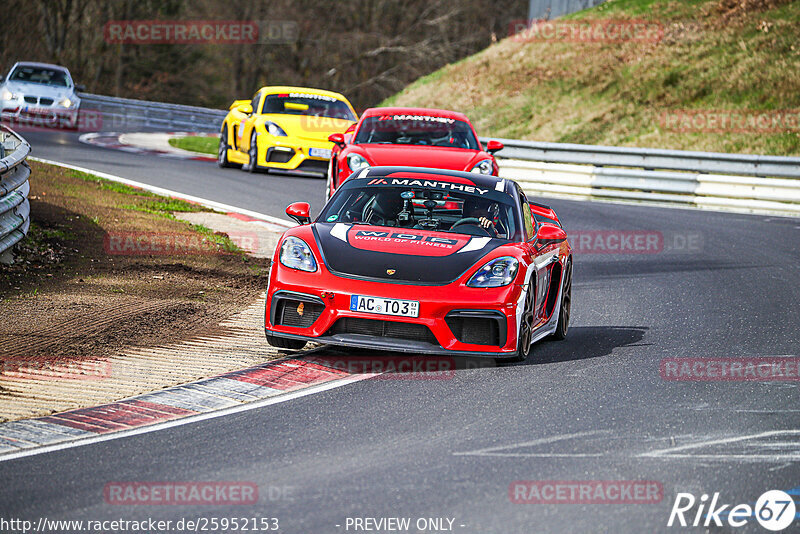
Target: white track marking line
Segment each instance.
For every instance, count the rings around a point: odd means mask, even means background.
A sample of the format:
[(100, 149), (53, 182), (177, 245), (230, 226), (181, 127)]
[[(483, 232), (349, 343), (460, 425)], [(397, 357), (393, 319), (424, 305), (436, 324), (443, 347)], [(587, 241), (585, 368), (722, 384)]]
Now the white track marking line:
[(279, 225), (288, 228), (296, 226), (296, 224), (290, 221), (261, 213), (178, 192), (155, 186), (127, 179), (114, 175), (86, 168), (58, 162), (56, 161), (33, 157), (29, 156), (27, 159), (42, 163), (54, 165), (94, 175), (106, 179), (159, 194), (192, 202), (220, 211), (237, 213)]
[(759, 462), (764, 461), (774, 462), (793, 461), (800, 461), (800, 454), (776, 454), (772, 455), (758, 454), (666, 454), (655, 456), (647, 456), (648, 458), (667, 459), (694, 459), (706, 461), (711, 460), (730, 461), (728, 460)]
[(740, 454), (724, 454), (724, 453), (712, 455), (708, 454), (674, 454), (681, 451), (744, 441), (761, 438), (779, 436), (791, 436), (800, 435), (800, 430), (779, 430), (777, 431), (769, 431), (750, 435), (710, 440), (674, 447), (652, 451), (640, 454), (639, 457), (670, 458), (681, 458), (685, 457), (692, 458), (733, 458), (737, 459), (744, 458), (753, 458), (757, 459), (771, 458), (800, 459), (800, 454), (776, 454), (768, 455), (750, 454), (746, 455)]
[(593, 457), (602, 456), (602, 453), (510, 453), (496, 452), (498, 451), (546, 444), (564, 440), (611, 433), (609, 430), (599, 430), (595, 431), (590, 431), (559, 435), (516, 444), (499, 446), (475, 450), (476, 451), (458, 452), (452, 454), (456, 456), (481, 456), (504, 457)]
[(252, 410), (279, 403), (330, 390), (356, 382), (378, 376), (383, 373), (367, 373), (349, 377), (278, 396), (237, 406), (195, 415), (122, 431), (82, 438), (76, 440), (12, 453), (0, 454), (0, 462), (47, 453), (133, 436), (149, 433)]

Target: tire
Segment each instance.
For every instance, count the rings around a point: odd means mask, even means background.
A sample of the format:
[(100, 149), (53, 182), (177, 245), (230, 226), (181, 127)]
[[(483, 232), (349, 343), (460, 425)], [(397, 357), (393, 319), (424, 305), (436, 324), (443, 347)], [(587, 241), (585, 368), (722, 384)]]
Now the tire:
[(556, 340), (562, 340), (566, 338), (568, 330), (571, 311), (571, 296), (572, 274), (572, 264), (571, 259), (567, 261), (567, 266), (564, 272), (564, 285), (562, 291), (562, 297), (557, 326), (555, 331), (550, 337)]
[(242, 168), (251, 173), (255, 173), (258, 171), (257, 166), (257, 160), (258, 152), (257, 139), (254, 131), (250, 137), (250, 147), (248, 151), (248, 163)]
[(220, 168), (231, 168), (236, 166), (228, 160), (228, 130), (227, 125), (224, 125), (222, 131), (220, 135), (220, 140), (218, 150), (218, 154), (217, 163)]
[(272, 346), (281, 349), (295, 350), (299, 350), (305, 347), (307, 343), (306, 341), (286, 338), (274, 336), (266, 333), (266, 338), (268, 343)]
[(497, 364), (512, 363), (517, 363), (525, 361), (530, 354), (532, 344), (531, 342), (533, 334), (532, 330), (533, 324), (534, 291), (533, 282), (529, 282), (529, 288), (526, 294), (525, 301), (525, 306), (522, 317), (520, 321), (520, 330), (517, 337), (517, 349), (513, 357), (501, 359), (497, 359)]

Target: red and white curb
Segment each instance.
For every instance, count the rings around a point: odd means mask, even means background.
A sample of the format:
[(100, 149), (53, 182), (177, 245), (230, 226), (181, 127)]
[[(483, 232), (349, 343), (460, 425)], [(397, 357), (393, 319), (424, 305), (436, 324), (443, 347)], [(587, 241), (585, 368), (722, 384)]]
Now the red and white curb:
[(72, 410), (49, 416), (0, 424), (0, 461), (98, 442), (134, 434), (139, 434), (258, 408), (345, 385), (376, 376), (381, 373), (353, 373), (328, 366), (325, 362), (290, 357), (249, 368), (95, 407)]
[(167, 142), (170, 137), (183, 137), (191, 135), (183, 132), (165, 133), (128, 133), (106, 132), (85, 133), (78, 138), (80, 142), (104, 148), (139, 154), (145, 154), (179, 159), (215, 162), (216, 158), (212, 156), (202, 155), (173, 147)]
[[(327, 365), (325, 361), (289, 357), (256, 366), (94, 407), (71, 410), (44, 417), (0, 423), (0, 462), (163, 429), (259, 408), (331, 389), (376, 376), (382, 373), (353, 373)], [(279, 218), (196, 197), (85, 168), (37, 158), (28, 159), (76, 170), (163, 195), (200, 204), (247, 223), (263, 225), (272, 231), (282, 231), (295, 224)]]

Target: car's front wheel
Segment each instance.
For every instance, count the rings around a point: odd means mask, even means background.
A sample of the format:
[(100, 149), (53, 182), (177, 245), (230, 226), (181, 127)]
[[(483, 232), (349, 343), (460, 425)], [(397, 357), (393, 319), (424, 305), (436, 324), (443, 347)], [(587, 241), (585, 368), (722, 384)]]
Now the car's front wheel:
[(272, 346), (281, 349), (295, 350), (299, 350), (305, 347), (306, 341), (284, 338), (266, 334), (266, 338), (268, 343)]
[(525, 297), (525, 307), (521, 319), (517, 339), (517, 350), (513, 357), (498, 360), (498, 363), (509, 363), (522, 362), (526, 360), (530, 353), (532, 343), (534, 316), (534, 289), (532, 281), (528, 287)]
[(244, 167), (248, 172), (253, 173), (257, 172), (258, 150), (257, 141), (257, 137), (254, 131), (251, 135), (250, 146), (248, 152), (248, 164)]
[(227, 126), (223, 126), (223, 128), (220, 135), (220, 139), (218, 149), (218, 156), (217, 163), (220, 168), (230, 168), (235, 166), (228, 160), (228, 141)]

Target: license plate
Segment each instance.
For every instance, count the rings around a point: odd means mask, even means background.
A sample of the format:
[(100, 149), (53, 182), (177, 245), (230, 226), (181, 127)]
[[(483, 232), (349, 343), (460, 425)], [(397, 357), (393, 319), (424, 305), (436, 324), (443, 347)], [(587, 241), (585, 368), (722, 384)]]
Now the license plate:
[(408, 317), (418, 317), (419, 313), (419, 301), (414, 301), (355, 295), (351, 296), (350, 310), (359, 312)]
[(52, 110), (44, 108), (33, 107), (27, 106), (21, 107), (20, 113), (22, 114), (47, 118), (54, 119), (56, 118), (56, 114)]
[(332, 149), (313, 148), (309, 148), (309, 155), (312, 157), (316, 157), (321, 158), (330, 159), (332, 154)]

